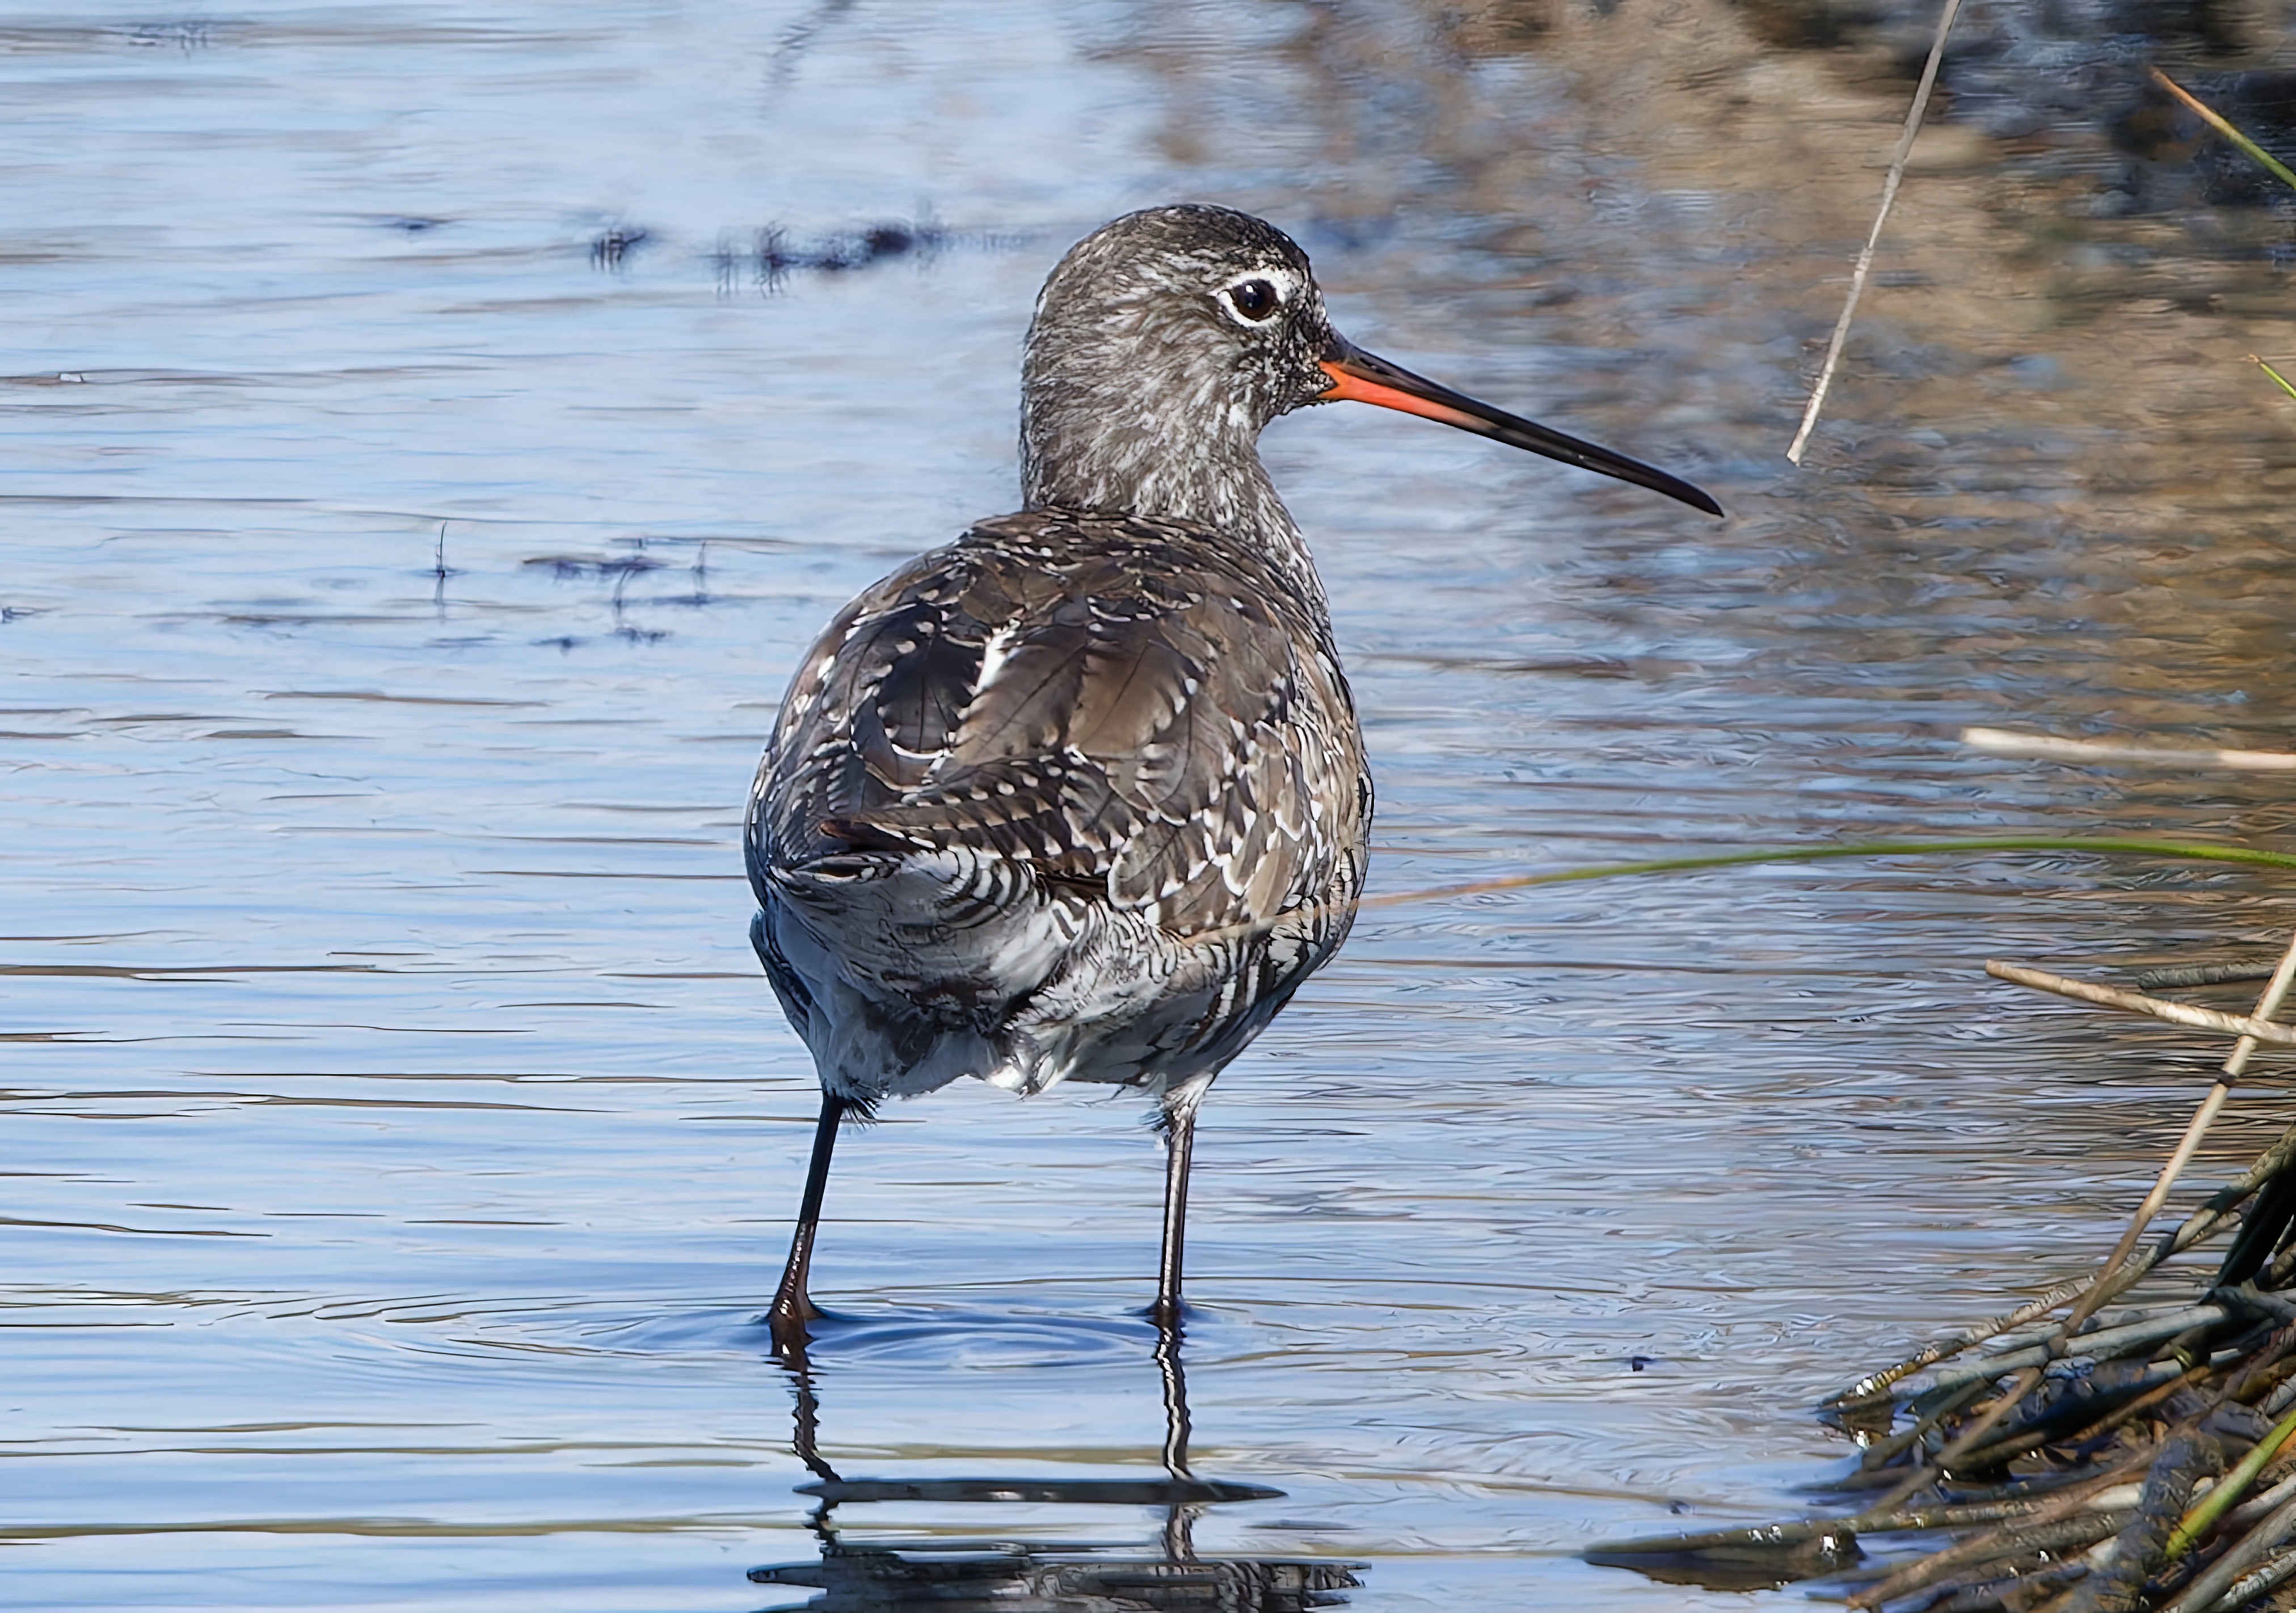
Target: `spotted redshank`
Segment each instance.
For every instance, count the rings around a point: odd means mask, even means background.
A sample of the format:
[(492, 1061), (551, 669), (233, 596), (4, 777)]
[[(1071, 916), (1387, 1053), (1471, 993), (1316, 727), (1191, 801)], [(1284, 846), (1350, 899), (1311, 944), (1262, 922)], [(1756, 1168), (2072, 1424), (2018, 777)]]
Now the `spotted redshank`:
[(760, 909), (752, 939), (784, 1011), (814, 1056), (824, 1096), (791, 1253), (769, 1318), (778, 1345), (801, 1350), (815, 1316), (807, 1275), (840, 1122), (968, 1076), (1029, 1094), (1072, 1080), (1135, 1086), (1156, 1100), (1168, 1150), (1158, 1320), (1178, 1318), (1193, 1123), (1204, 1092), (1348, 935), (1365, 875), (1373, 796), (1355, 709), (1309, 550), (1257, 457), (1256, 438), (1272, 419), (1308, 405), (1352, 399), (1423, 416), (1722, 512), (1704, 491), (1648, 465), (1490, 407), (1360, 350), (1332, 331), (1304, 251), (1267, 222), (1223, 208), (1184, 204), (1121, 217), (1076, 244), (1047, 278), (1024, 349), (1021, 432), (1023, 505), (905, 565), (843, 609), (807, 653), (783, 703), (750, 805), (745, 848)]

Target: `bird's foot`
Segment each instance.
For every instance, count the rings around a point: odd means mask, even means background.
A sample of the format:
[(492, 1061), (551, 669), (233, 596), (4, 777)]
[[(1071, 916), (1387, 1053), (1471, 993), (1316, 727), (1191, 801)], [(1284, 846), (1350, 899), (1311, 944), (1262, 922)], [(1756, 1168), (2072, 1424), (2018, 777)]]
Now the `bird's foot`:
[(1194, 1314), (1193, 1308), (1177, 1296), (1160, 1296), (1140, 1312), (1160, 1332), (1177, 1336), (1184, 1331), (1185, 1322)]
[(810, 1341), (812, 1325), (824, 1315), (805, 1295), (777, 1298), (767, 1316), (775, 1359), (801, 1362)]

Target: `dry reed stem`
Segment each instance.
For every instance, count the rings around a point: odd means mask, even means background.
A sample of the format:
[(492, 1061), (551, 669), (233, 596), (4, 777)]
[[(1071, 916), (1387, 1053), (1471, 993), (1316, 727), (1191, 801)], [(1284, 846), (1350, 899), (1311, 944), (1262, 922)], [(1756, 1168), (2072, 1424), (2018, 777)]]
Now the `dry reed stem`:
[(2281, 1557), (2233, 1584), (2213, 1605), (2210, 1613), (2228, 1613), (2248, 1604), (2296, 1574), (2296, 1553), (2290, 1553)]
[(1947, 0), (1885, 180), (1882, 197), (1866, 243), (1857, 259), (1844, 306), (1833, 331), (1822, 365), (1799, 427), (1785, 455), (1798, 466), (1828, 393), (1872, 266), (1881, 234), (1895, 201), (1938, 74), (1948, 38), (1962, 0)]
[(2201, 1574), (2165, 1613), (2204, 1613), (2218, 1605), (2241, 1606), (2239, 1601), (2221, 1605), (2219, 1601), (2247, 1572), (2257, 1566), (2292, 1533), (2296, 1533), (2296, 1500), (2290, 1500), (2280, 1506), (2207, 1570)]
[(2078, 1431), (2072, 1437), (2076, 1440), (2094, 1440), (2113, 1431), (2171, 1397), (2180, 1390), (2197, 1388), (2210, 1374), (2210, 1368), (2203, 1363), (2189, 1369)]
[(2107, 743), (2068, 739), (1986, 727), (1968, 727), (1960, 732), (1960, 743), (1989, 754), (2083, 762), (2123, 761), (2190, 767), (2213, 767), (2248, 771), (2296, 771), (2296, 753), (2215, 749), (2191, 749)]
[(2226, 1014), (2138, 993), (2085, 982), (2025, 966), (1988, 959), (1985, 972), (1997, 978), (2078, 1000), (2151, 1016), (2186, 1027), (2233, 1034), (2278, 1045), (2296, 1046), (2296, 1030), (2251, 1017)]
[[(2057, 1341), (2079, 1326), (2102, 1303), (2103, 1285), (2120, 1270), (2197, 1150), (2208, 1128), (2228, 1099), (2233, 1087), (2260, 1044), (2253, 1034), (2243, 1034), (2220, 1068), (2219, 1075), (2194, 1116), (2177, 1146), (2101, 1269), (2097, 1285), (2074, 1308), (2058, 1331)], [(2292, 934), (2290, 945), (2260, 996), (2252, 1019), (2267, 1024), (2280, 1009), (2296, 975), (2296, 934)]]
[(1939, 1471), (1947, 1472), (1982, 1445), (1985, 1437), (2012, 1411), (2039, 1386), (2046, 1375), (2046, 1365), (2038, 1363), (2021, 1369), (2009, 1388), (1980, 1408), (1974, 1418), (1939, 1451), (1935, 1460)]
[(1895, 1456), (1913, 1447), (1929, 1430), (1948, 1417), (1957, 1413), (1982, 1394), (1987, 1380), (1981, 1378), (1965, 1383), (1945, 1394), (1939, 1401), (1906, 1429), (1868, 1447), (1861, 1459), (1861, 1470), (1876, 1470), (1887, 1465)]
[(2197, 1304), (2167, 1311), (2138, 1322), (2105, 1329), (2071, 1339), (2068, 1350), (2058, 1350), (2061, 1330), (2054, 1330), (2050, 1337), (2030, 1346), (1972, 1363), (1961, 1375), (1942, 1378), (1934, 1387), (1940, 1389), (1972, 1377), (1988, 1380), (2028, 1366), (2045, 1365), (2068, 1353), (2108, 1359), (2130, 1353), (2137, 1347), (2171, 1339), (2195, 1327), (2216, 1327), (2235, 1314), (2219, 1304)]
[(1849, 1595), (1848, 1601), (1852, 1608), (1873, 1608), (1931, 1583), (1955, 1569), (1990, 1560), (1995, 1543), (2005, 1535), (2038, 1527), (2071, 1515), (2091, 1499), (2136, 1471), (2149, 1468), (2161, 1447), (2149, 1445), (2132, 1453), (2098, 1477), (2049, 1499), (2033, 1512), (2015, 1523), (1960, 1543), (1903, 1568), (1884, 1579)]
[(2096, 1560), (2092, 1574), (2076, 1586), (2067, 1604), (2086, 1613), (2131, 1613), (2143, 1606), (2139, 1593), (2150, 1576), (2170, 1561), (2167, 1547), (2200, 1479), (2220, 1472), (2224, 1455), (2219, 1440), (2188, 1421), (2163, 1441), (2160, 1454), (2149, 1469), (2136, 1511), (2106, 1553)]
[[(2076, 1306), (2046, 1343), (2045, 1359), (2062, 1357), (2072, 1346), (2075, 1331), (2120, 1288), (2128, 1258), (2258, 1047), (2264, 1042), (2296, 1044), (2296, 1034), (2270, 1022), (2296, 978), (2296, 936), (2292, 938), (2251, 1019), (2226, 1015), (1997, 962), (1987, 964), (1997, 978), (2200, 1028), (2238, 1031), (2240, 1039), (2128, 1227)], [(2070, 1509), (2061, 1503), (1926, 1558), (1849, 1598), (1852, 1606), (1873, 1607), (1940, 1579), (1952, 1571), (2015, 1552), (2020, 1538), (2038, 1538), (2044, 1523)], [(2220, 1521), (2296, 1433), (2296, 1412), (2291, 1412), (2269, 1433), (2203, 1502), (2186, 1510), (2164, 1538), (2161, 1557), (2174, 1561)], [(2296, 1529), (2296, 1500), (2291, 1500), (2284, 1529), (2277, 1511), (2179, 1599), (2176, 1613), (2209, 1613), (2229, 1587)], [(1979, 1449), (1985, 1436), (2040, 1383), (2044, 1365), (2026, 1365), (2008, 1389), (1986, 1405), (1937, 1456), (1936, 1471), (1944, 1472)], [(2072, 1437), (2095, 1438), (2208, 1373), (2204, 1363), (2150, 1391)], [(2164, 1243), (2162, 1254), (2181, 1244), (2204, 1217), (2197, 1215)], [(2275, 1146), (2251, 1172), (2248, 1191), (2267, 1176)], [(2132, 1281), (2161, 1256), (2125, 1274)], [(1869, 1378), (1858, 1388), (1883, 1387)]]
[(2095, 1275), (2065, 1281), (2042, 1294), (1958, 1337), (1933, 1343), (1887, 1369), (1873, 1373), (1821, 1403), (1825, 1407), (1840, 1407), (1874, 1397), (1906, 1377), (2046, 1315), (2095, 1284)]
[[(2296, 1531), (2296, 1478), (2245, 1502), (2246, 1493), (2296, 1440), (2296, 1411), (2288, 1411), (2202, 1501), (2188, 1500), (2197, 1477), (2221, 1463), (2220, 1445), (2199, 1429), (2199, 1412), (2101, 1473), (2043, 1502), (2019, 1500), (1897, 1512), (1898, 1505), (1966, 1460), (2005, 1461), (2030, 1443), (2025, 1431), (1987, 1447), (1983, 1438), (2042, 1382), (2047, 1366), (2086, 1343), (2103, 1361), (2161, 1338), (2163, 1326), (2194, 1334), (2246, 1310), (2296, 1319), (2296, 1301), (2243, 1287), (2222, 1290), (2223, 1304), (2193, 1306), (2080, 1338), (2077, 1331), (2106, 1302), (2166, 1258), (2222, 1227), (2240, 1201), (2296, 1159), (2296, 1126), (2139, 1262), (2128, 1259), (2260, 1044), (2296, 1044), (2296, 1032), (2271, 1021), (2296, 982), (2295, 934), (2251, 1016), (2227, 1015), (1995, 961), (1986, 966), (1995, 978), (2240, 1038), (2128, 1227), (2095, 1276), (2063, 1285), (1980, 1330), (1865, 1380), (1830, 1404), (1869, 1398), (1911, 1372), (2030, 1321), (2077, 1296), (2076, 1307), (2040, 1346), (2022, 1347), (1969, 1369), (1991, 1382), (2015, 1362), (2017, 1378), (1967, 1422), (1931, 1462), (1917, 1462), (1890, 1495), (1836, 1525), (1855, 1533), (2002, 1519), (1997, 1527), (1906, 1566), (1849, 1595), (1849, 1606), (1867, 1609), (1962, 1574), (1930, 1600), (1984, 1605), (1993, 1585), (2028, 1586), (2027, 1597), (2054, 1588), (2019, 1571), (1985, 1580), (1984, 1566), (2045, 1546), (2054, 1555), (2095, 1537), (2094, 1523), (2071, 1520), (2077, 1508), (2097, 1509), (2114, 1484), (2149, 1458), (2144, 1499), (2096, 1575), (2046, 1602), (2050, 1610), (2135, 1594), (2126, 1579), (2184, 1558), (2205, 1537), (2252, 1528), (2178, 1595), (2169, 1613), (2228, 1613), (2296, 1572), (2296, 1552), (2257, 1568)], [(2214, 1373), (2204, 1359), (2075, 1431), (2046, 1436), (2039, 1443), (2089, 1444)], [(2284, 1326), (2208, 1399), (2209, 1412), (2263, 1380), (2296, 1340), (2296, 1326)], [(1914, 1427), (1882, 1442), (1866, 1455), (1869, 1471), (1914, 1443), (1964, 1398), (1949, 1378), (1928, 1392), (1943, 1396)], [(2270, 1396), (2267, 1415), (2296, 1401), (2296, 1377)]]
[(2166, 1544), (2165, 1555), (2171, 1561), (2184, 1554), (2239, 1501), (2257, 1478), (2279, 1455), (2292, 1436), (2296, 1436), (2296, 1411), (2287, 1414), (2243, 1457), (2231, 1472), (2181, 1519)]
[(2243, 1528), (2251, 1526), (2292, 1498), (2296, 1498), (2296, 1477), (2285, 1478), (2266, 1491), (2243, 1502), (2234, 1509), (2226, 1521), (2227, 1527)]
[(2296, 856), (2251, 848), (2118, 837), (2005, 835), (1937, 840), (1882, 840), (1838, 845), (1786, 846), (1508, 875), (1363, 897), (1357, 902), (1303, 904), (1271, 919), (1195, 932), (1182, 938), (1193, 946), (1248, 938), (1314, 916), (1358, 908), (1367, 910), (1619, 877), (1702, 871), (1764, 863), (1802, 863), (1848, 857), (1978, 854), (2025, 850), (2152, 856), (2296, 870)]
[(2047, 1445), (2075, 1446), (2098, 1438), (2181, 1389), (2199, 1380), (2195, 1371), (2172, 1371), (2161, 1381), (2142, 1388), (2140, 1393), (2087, 1423), (2070, 1429), (2028, 1428), (1965, 1453), (1962, 1461), (1973, 1469), (1989, 1468)]
[(2213, 1234), (2234, 1216), (2230, 1213), (2264, 1181), (2296, 1160), (2296, 1126), (2292, 1126), (2242, 1177), (2224, 1188), (2144, 1257), (2106, 1281), (2102, 1273), (2063, 1281), (2041, 1295), (1961, 1336), (1929, 1346), (1887, 1369), (1873, 1373), (1820, 1404), (1837, 1408), (1873, 1398), (1906, 1377), (2046, 1315), (2068, 1300), (2102, 1287), (2105, 1302), (2133, 1286), (2160, 1264)]

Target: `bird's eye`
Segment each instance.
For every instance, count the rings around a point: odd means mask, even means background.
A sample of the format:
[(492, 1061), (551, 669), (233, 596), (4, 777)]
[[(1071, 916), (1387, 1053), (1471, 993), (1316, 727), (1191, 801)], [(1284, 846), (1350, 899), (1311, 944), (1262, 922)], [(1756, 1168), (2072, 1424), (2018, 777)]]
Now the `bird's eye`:
[(1231, 305), (1241, 316), (1253, 323), (1263, 323), (1275, 313), (1280, 305), (1280, 296), (1275, 285), (1264, 279), (1253, 278), (1227, 288), (1226, 296)]

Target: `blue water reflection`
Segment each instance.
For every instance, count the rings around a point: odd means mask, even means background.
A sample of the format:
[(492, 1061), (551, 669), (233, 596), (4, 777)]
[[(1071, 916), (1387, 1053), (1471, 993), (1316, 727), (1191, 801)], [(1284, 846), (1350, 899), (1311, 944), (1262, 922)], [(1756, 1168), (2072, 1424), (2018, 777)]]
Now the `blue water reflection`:
[[(792, 660), (829, 611), (896, 560), (1013, 502), (1014, 351), (1042, 271), (1068, 240), (1128, 206), (1198, 195), (1266, 211), (1308, 245), (1345, 327), (1382, 353), (1711, 486), (1731, 524), (1373, 411), (1315, 410), (1269, 432), (1268, 459), (1318, 549), (1380, 775), (1377, 890), (1693, 848), (1862, 835), (2095, 828), (2278, 841), (2291, 814), (2271, 782), (2005, 763), (1953, 744), (1965, 722), (2285, 745), (2288, 430), (2239, 364), (2277, 340), (2278, 271), (2151, 220), (2079, 215), (2065, 198), (2112, 159), (2064, 133), (2044, 185), (2025, 143), (1916, 176), (1898, 259), (1807, 471), (1778, 457), (1868, 208), (1903, 86), (1758, 41), (1719, 0), (1668, 12), (1201, 4), (273, 2), (202, 20), (94, 0), (0, 12), (8, 466), (0, 479), (0, 1043), (5, 1043), (6, 1601), (21, 1607), (754, 1608), (751, 1567), (820, 1560), (785, 1380), (754, 1322), (785, 1239), (814, 1111), (810, 1069), (755, 971), (736, 841), (742, 791)], [(1902, 1344), (2092, 1257), (2188, 1112), (2201, 1044), (2013, 996), (1976, 972), (1987, 954), (2095, 964), (2242, 954), (2286, 926), (2276, 882), (2225, 870), (2003, 856), (1751, 869), (1381, 910), (1212, 1097), (1199, 1146), (1186, 1363), (1199, 1471), (1276, 1492), (1193, 1518), (1198, 1559), (1330, 1564), (1353, 1609), (1741, 1606), (1578, 1564), (1586, 1541), (1785, 1511), (1842, 1448), (1805, 1408)], [(970, 1089), (892, 1109), (839, 1160), (816, 1281), (856, 1330), (818, 1362), (819, 1455), (842, 1473), (1080, 1481), (1157, 1470), (1168, 1434), (1148, 1298), (1161, 1171), (1136, 1107)], [(864, 1511), (909, 1537), (1075, 1543), (1111, 1527), (1071, 1508), (921, 1502)], [(2264, 1097), (2218, 1131), (2222, 1156), (2277, 1127)]]

